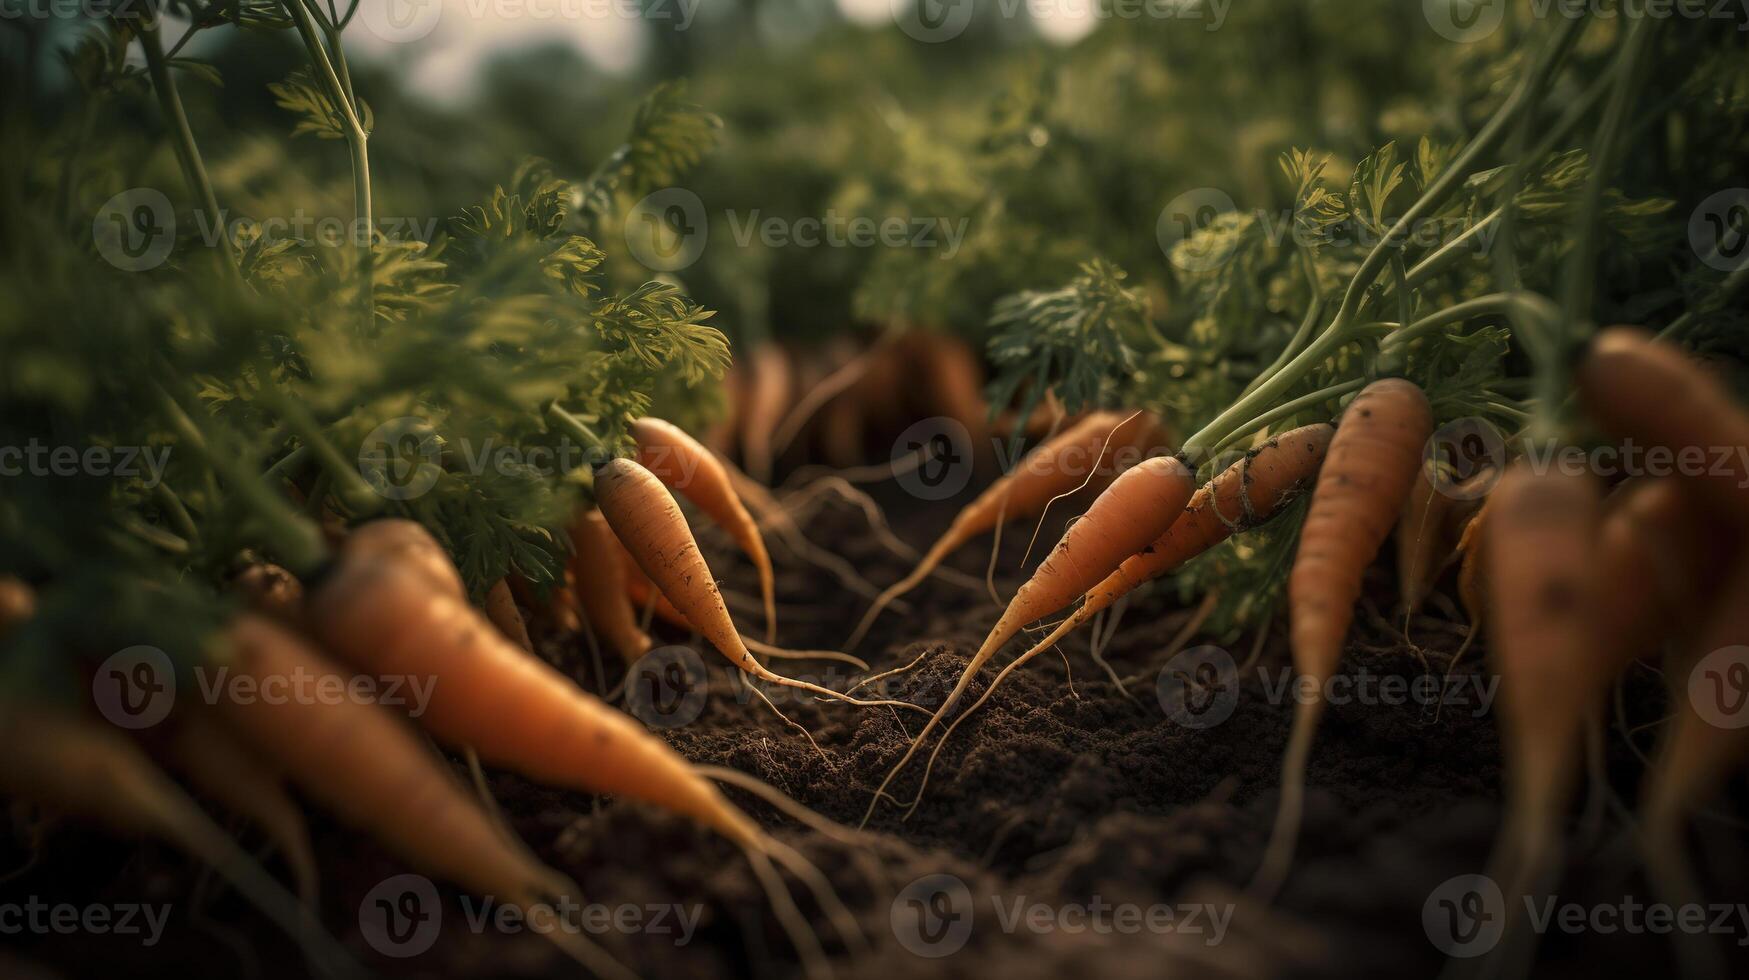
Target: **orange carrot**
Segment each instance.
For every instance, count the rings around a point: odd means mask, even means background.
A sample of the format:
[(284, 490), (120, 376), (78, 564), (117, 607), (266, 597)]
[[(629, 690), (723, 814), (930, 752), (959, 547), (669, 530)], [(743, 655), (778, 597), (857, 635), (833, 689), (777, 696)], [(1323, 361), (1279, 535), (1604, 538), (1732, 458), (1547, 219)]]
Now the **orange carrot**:
[[(352, 698), (293, 697), (219, 701), (228, 723), (306, 792), (346, 822), (364, 830), (418, 869), (442, 876), (474, 892), (525, 910), (554, 898), (577, 896), (576, 886), (499, 829), (407, 724), (375, 705)], [(263, 619), (244, 615), (228, 632), (234, 674), (263, 690), (282, 684), (332, 685), (344, 689), (348, 675), (298, 637)], [(630, 977), (631, 973), (581, 936), (551, 930), (551, 939), (601, 976)], [(513, 650), (484, 624), (480, 632), (490, 635), (520, 663), (538, 662)], [(425, 581), (408, 575), (408, 588), (431, 595)], [(440, 596), (441, 601), (468, 608), (462, 601)], [(330, 582), (315, 597), (319, 609)]]
[(1676, 479), (1639, 479), (1621, 487), (1610, 500), (1599, 530), (1595, 556), (1598, 594), (1607, 598), (1598, 608), (1599, 671), (1613, 679), (1637, 659), (1659, 653), (1659, 639), (1671, 634), (1684, 639), (1701, 622), (1720, 585), (1715, 569), (1732, 567), (1738, 543), (1718, 533), (1695, 508)]
[(818, 944), (783, 890), (773, 886), (773, 859), (805, 877), (810, 871), (797, 855), (786, 853), (670, 747), (631, 718), (576, 687), (541, 660), (518, 652), (463, 599), (431, 589), (421, 573), (393, 560), (346, 561), (312, 595), (311, 609), (316, 632), (329, 647), (371, 675), (431, 678), (429, 705), (418, 721), (439, 740), (476, 751), (480, 757), (546, 784), (637, 799), (688, 817), (724, 835), (744, 850), (812, 976), (824, 972)]
[(715, 581), (672, 495), (653, 474), (632, 459), (615, 459), (595, 470), (595, 493), (599, 509), (616, 536), (644, 572), (689, 624), (741, 671), (761, 680), (864, 706), (901, 706), (911, 710), (923, 710), (905, 701), (863, 701), (820, 686), (773, 673), (755, 659), (735, 627)]
[(459, 572), (445, 549), (425, 527), (417, 522), (395, 518), (385, 518), (367, 522), (352, 530), (341, 547), (340, 559), (355, 561), (378, 557), (404, 562), (424, 576), (432, 587), (460, 598), (466, 598), (466, 589)]
[(200, 792), (259, 826), (280, 849), (296, 883), (298, 895), (306, 905), (314, 906), (317, 898), (317, 872), (315, 858), (302, 812), (287, 794), (278, 772), (237, 745), (231, 732), (204, 710), (194, 710), (183, 715), (165, 748), (172, 765), (186, 775)]
[(505, 580), (500, 577), (489, 589), (486, 597), (485, 610), (488, 617), (503, 634), (527, 652), (533, 653), (533, 646), (523, 617)]
[(170, 842), (213, 868), (284, 931), (300, 941), (307, 955), (325, 972), (349, 976), (361, 973), (348, 955), (323, 933), (310, 912), (251, 860), (211, 819), (130, 742), (113, 729), (49, 709), (0, 702), (0, 740), (9, 748), (0, 755), (0, 790), (64, 813), (98, 822), (120, 833), (142, 833)]
[(17, 578), (9, 576), (0, 576), (0, 637), (4, 637), (13, 627), (32, 617), (36, 607), (35, 593), (29, 586)]
[[(1293, 656), (1297, 672), (1315, 682), (1320, 691), (1335, 671), (1361, 586), (1362, 575), (1390, 531), (1414, 480), (1433, 423), (1427, 399), (1417, 386), (1400, 379), (1383, 379), (1366, 386), (1345, 410), (1329, 448), (1312, 497), (1288, 586)], [(1273, 895), (1290, 866), (1303, 803), (1304, 781), (1311, 745), (1323, 707), (1322, 698), (1308, 698), (1298, 704), (1283, 763), (1283, 782), (1276, 825), (1253, 887), (1258, 894)]]
[(1560, 824), (1582, 766), (1586, 724), (1599, 709), (1612, 674), (1598, 669), (1600, 595), (1596, 592), (1596, 537), (1601, 508), (1596, 482), (1589, 477), (1551, 471), (1538, 474), (1522, 463), (1509, 469), (1491, 495), (1492, 511), (1486, 534), (1490, 653), (1501, 676), (1501, 734), (1507, 761), (1507, 819), (1495, 854), (1511, 895), (1526, 895), (1559, 856)]
[(1405, 624), (1417, 614), (1442, 574), (1460, 558), (1459, 541), (1469, 519), (1481, 507), (1482, 495), (1470, 496), (1469, 489), (1478, 489), (1498, 476), (1491, 470), (1478, 473), (1454, 487), (1437, 486), (1429, 479), (1428, 466), (1420, 466), (1396, 528), (1396, 542), (1399, 594), (1405, 608)]
[(1139, 416), (1125, 423), (1126, 416), (1113, 412), (1096, 412), (1026, 454), (1015, 469), (1001, 477), (957, 514), (948, 529), (934, 544), (910, 574), (883, 592), (873, 603), (843, 647), (853, 651), (888, 604), (921, 584), (950, 554), (979, 535), (994, 529), (1001, 522), (1025, 519), (1039, 515), (1050, 502), (1108, 471), (1113, 452), (1152, 428), (1148, 420)]
[[(1642, 853), (1659, 899), (1676, 907), (1705, 903), (1704, 894), (1692, 868), (1685, 831), (1690, 817), (1713, 798), (1724, 784), (1749, 761), (1749, 727), (1742, 726), (1743, 694), (1749, 687), (1740, 675), (1744, 658), (1731, 656), (1731, 648), (1749, 644), (1749, 607), (1740, 598), (1749, 593), (1749, 562), (1739, 561), (1726, 579), (1690, 653), (1668, 662), (1674, 713), (1651, 766), (1642, 799), (1643, 828)], [(1710, 978), (1731, 976), (1712, 938), (1703, 933), (1680, 939), (1677, 949), (1681, 975)]]
[(1181, 516), (1194, 490), (1194, 474), (1176, 457), (1155, 457), (1127, 471), (1102, 492), (1079, 521), (1071, 525), (1032, 577), (1022, 585), (968, 664), (954, 688), (911, 743), (910, 748), (877, 789), (863, 822), (868, 821), (886, 788), (909, 761), (931, 731), (958, 702), (980, 668), (1027, 624), (1064, 608), (1161, 535)]
[(924, 775), (925, 784), (935, 759), (957, 728), (989, 699), (1010, 673), (1052, 647), (1070, 633), (1144, 583), (1174, 570), (1234, 534), (1249, 530), (1271, 519), (1315, 478), (1334, 432), (1333, 426), (1321, 422), (1281, 434), (1256, 447), (1195, 493), (1179, 518), (1147, 548), (1125, 560), (1114, 572), (1087, 592), (1082, 605), (1038, 643), (1004, 667), (976, 702), (953, 721), (932, 753)]
[(575, 553), (572, 562), (572, 572), (576, 580), (576, 594), (589, 625), (610, 649), (628, 663), (634, 662), (651, 648), (652, 640), (639, 626), (634, 608), (628, 598), (628, 584), (620, 558), (623, 550), (598, 510), (590, 509), (579, 514), (569, 529)]
[(1611, 327), (1598, 335), (1574, 376), (1588, 415), (1610, 434), (1671, 453), (1674, 459), (1700, 463), (1685, 486), (1707, 510), (1739, 533), (1749, 528), (1749, 465), (1740, 449), (1749, 445), (1749, 416), (1717, 376), (1677, 347), (1632, 327)]
[(984, 370), (980, 359), (972, 347), (959, 338), (928, 330), (914, 330), (905, 335), (904, 356), (912, 376), (921, 379), (928, 412), (956, 420), (968, 430), (975, 448), (985, 445), (988, 433), (988, 406), (983, 396)]
[(771, 560), (757, 524), (736, 492), (724, 463), (680, 429), (660, 419), (644, 418), (631, 423), (629, 430), (638, 447), (637, 460), (671, 490), (678, 491), (726, 531), (753, 563), (758, 574), (766, 621), (766, 640), (771, 643), (776, 631), (775, 584)]

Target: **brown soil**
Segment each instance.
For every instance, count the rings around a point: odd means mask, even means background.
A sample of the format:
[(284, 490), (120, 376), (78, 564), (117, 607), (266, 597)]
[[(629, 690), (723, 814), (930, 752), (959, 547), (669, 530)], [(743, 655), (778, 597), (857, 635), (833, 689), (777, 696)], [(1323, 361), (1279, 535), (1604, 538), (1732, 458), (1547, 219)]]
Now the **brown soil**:
[[(1088, 658), (1085, 636), (1021, 669), (944, 750), (923, 803), (909, 819), (885, 804), (854, 846), (804, 829), (738, 789), (729, 793), (824, 870), (874, 946), (870, 955), (852, 958), (804, 897), (840, 976), (1171, 976), (1432, 977), (1444, 961), (1421, 925), (1428, 894), (1451, 875), (1482, 870), (1498, 816), (1499, 750), (1492, 716), (1465, 705), (1335, 705), (1327, 714), (1313, 758), (1305, 824), (1295, 868), (1278, 900), (1266, 908), (1242, 896), (1269, 830), (1291, 703), (1271, 703), (1255, 670), (1244, 675), (1237, 708), (1223, 724), (1197, 731), (1169, 720), (1154, 689), (1172, 635), (1188, 615), (1161, 589), (1133, 606), (1106, 654), (1118, 672), (1138, 677), (1127, 700)], [(662, 935), (609, 933), (598, 940), (645, 977), (797, 976), (796, 959), (742, 860), (723, 842), (653, 810), (541, 787), (495, 772), (489, 784), (517, 832), (553, 866), (575, 877), (590, 901), (635, 905), (676, 902), (703, 907), (697, 933), (683, 946)], [(171, 902), (172, 912), (161, 943), (109, 935), (6, 935), (0, 975), (292, 977), (306, 973), (296, 949), (209, 876), (166, 848), (114, 841), (76, 828), (56, 828), (33, 849), (22, 836), (7, 844), (0, 902)], [(827, 817), (853, 825), (924, 716), (779, 696), (782, 709), (812, 732), (826, 757), (735, 684), (705, 650), (714, 671), (703, 716), (666, 734), (687, 757), (753, 774)], [(360, 902), (376, 883), (407, 870), (361, 836), (317, 818), (326, 927), (372, 971), (403, 977), (574, 977), (578, 970), (535, 935), (468, 930), (460, 893), (442, 884), (443, 932), (429, 952), (403, 960), (378, 955), (360, 933)], [(860, 650), (880, 668), (929, 657), (892, 688), (896, 696), (934, 706), (998, 612), (987, 595), (937, 579), (914, 595), (910, 614), (887, 614)], [(1007, 906), (1022, 898), (1054, 909), (1098, 901), (1146, 906), (1209, 903), (1235, 911), (1219, 944), (1208, 929), (1117, 934), (1005, 928), (992, 899)], [(1593, 828), (1576, 812), (1562, 900), (1602, 902), (1649, 898), (1619, 809), (1606, 808)], [(896, 938), (895, 896), (916, 878), (938, 872), (958, 876), (973, 896), (972, 930), (963, 951), (936, 960), (916, 955)], [(782, 640), (792, 648), (837, 646), (866, 602), (779, 546)], [(1670, 936), (1554, 934), (1541, 938), (1537, 976), (1672, 973)], [(1410, 679), (1444, 671), (1463, 631), (1436, 612), (1414, 630), (1419, 653), (1377, 614), (1360, 616), (1349, 654), (1350, 668)], [(855, 510), (836, 504), (808, 522), (811, 539), (843, 555), (878, 585), (897, 579), (907, 565), (871, 536)], [(1749, 880), (1744, 834), (1717, 819), (1696, 826), (1713, 901), (1737, 901)], [(1626, 725), (1655, 722), (1664, 710), (1659, 677), (1641, 668), (1623, 686)], [(1610, 787), (1617, 800), (1633, 801), (1643, 764), (1615, 727), (1607, 740)], [(543, 651), (588, 687), (598, 686), (585, 644), (575, 636), (545, 638)], [(752, 572), (718, 541), (705, 542), (729, 592), (754, 595)], [(921, 544), (952, 515), (950, 503), (924, 507), (903, 534)], [(1274, 684), (1288, 656), (1277, 627), (1257, 665)], [(998, 584), (1011, 594), (1023, 535), (1009, 535)], [(1480, 681), (1478, 648), (1456, 669), (1454, 687)], [(1389, 567), (1378, 568), (1368, 592), (1389, 610)], [(982, 576), (982, 545), (956, 556), (955, 567)], [(895, 786), (901, 799), (915, 795), (919, 762)], [(778, 669), (818, 676), (817, 665), (778, 661)], [(1252, 635), (1226, 644), (1236, 661), (1246, 658)]]

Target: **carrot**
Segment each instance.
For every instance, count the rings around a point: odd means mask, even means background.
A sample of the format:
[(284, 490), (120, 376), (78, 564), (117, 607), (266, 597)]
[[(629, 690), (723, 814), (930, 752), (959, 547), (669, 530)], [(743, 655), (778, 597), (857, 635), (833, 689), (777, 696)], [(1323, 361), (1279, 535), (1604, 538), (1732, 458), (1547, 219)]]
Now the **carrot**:
[(177, 725), (165, 748), (172, 766), (186, 774), (200, 792), (258, 825), (279, 848), (293, 874), (300, 900), (313, 907), (317, 899), (318, 870), (303, 815), (286, 792), (279, 773), (239, 747), (230, 732), (203, 709), (188, 712)]
[(301, 582), (283, 567), (267, 562), (258, 562), (245, 568), (232, 580), (232, 586), (242, 597), (247, 608), (292, 628), (301, 628), (304, 617), (304, 590)]
[[(1316, 484), (1289, 580), (1291, 640), (1296, 671), (1316, 682), (1320, 691), (1335, 671), (1360, 590), (1362, 574), (1378, 552), (1408, 494), (1433, 426), (1426, 396), (1414, 384), (1394, 378), (1375, 381), (1360, 392), (1341, 417)], [(1290, 866), (1303, 803), (1304, 780), (1312, 741), (1324, 705), (1321, 698), (1300, 700), (1283, 761), (1283, 783), (1275, 828), (1252, 889), (1259, 895), (1273, 895)]]
[(142, 833), (167, 841), (209, 865), (288, 934), (299, 940), (308, 956), (328, 974), (360, 975), (357, 965), (320, 928), (314, 917), (251, 859), (211, 819), (130, 742), (110, 728), (53, 710), (0, 702), (0, 738), (8, 748), (0, 757), (0, 790), (55, 810), (95, 821), (121, 833)]
[(780, 344), (766, 342), (754, 348), (748, 358), (750, 376), (746, 385), (746, 402), (743, 408), (740, 430), (743, 460), (748, 473), (761, 482), (769, 482), (772, 472), (771, 434), (776, 431), (788, 406), (791, 395), (793, 372), (788, 356)]
[(909, 761), (932, 730), (958, 702), (981, 667), (1028, 623), (1060, 610), (1118, 568), (1120, 564), (1165, 532), (1182, 514), (1194, 490), (1194, 474), (1176, 457), (1155, 457), (1127, 471), (1102, 492), (1079, 521), (1071, 525), (1031, 578), (1021, 586), (968, 664), (954, 688), (911, 743), (910, 748), (877, 789), (862, 822), (866, 825), (886, 788)]
[(950, 418), (965, 426), (975, 448), (985, 445), (988, 430), (988, 408), (983, 396), (984, 378), (983, 364), (972, 347), (959, 338), (928, 330), (914, 330), (907, 334), (904, 352), (908, 370), (921, 381), (929, 413)]
[(754, 565), (758, 574), (766, 621), (766, 641), (774, 641), (776, 627), (775, 587), (772, 563), (757, 524), (736, 492), (725, 465), (713, 454), (680, 429), (660, 419), (644, 418), (632, 423), (629, 430), (638, 447), (637, 460), (666, 486), (688, 498), (729, 534)]
[(628, 582), (620, 559), (623, 549), (598, 510), (591, 509), (579, 514), (569, 529), (575, 553), (571, 564), (576, 583), (576, 594), (588, 623), (614, 653), (627, 663), (634, 662), (651, 648), (652, 640), (639, 626), (634, 609), (628, 597)]
[(1585, 726), (1599, 708), (1613, 674), (1598, 670), (1600, 597), (1595, 576), (1596, 537), (1601, 508), (1596, 482), (1589, 477), (1551, 471), (1538, 474), (1522, 463), (1509, 469), (1492, 493), (1492, 516), (1485, 529), (1490, 618), (1490, 652), (1501, 675), (1501, 736), (1507, 760), (1507, 816), (1495, 857), (1512, 906), (1552, 868), (1560, 849), (1560, 824), (1582, 767)]
[[(1076, 424), (1028, 452), (1012, 471), (1002, 476), (957, 514), (949, 528), (932, 546), (911, 573), (879, 595), (843, 646), (846, 651), (854, 650), (886, 606), (924, 581), (949, 555), (974, 538), (997, 527), (1000, 522), (1035, 517), (1056, 497), (1072, 492), (1107, 465), (1118, 437), (1113, 433), (1127, 418), (1115, 412), (1092, 413)], [(1148, 427), (1145, 419), (1131, 420), (1124, 430), (1132, 435)]]
[(1718, 578), (1710, 570), (1731, 567), (1738, 546), (1726, 536), (1718, 535), (1693, 506), (1676, 479), (1632, 480), (1613, 494), (1599, 530), (1595, 557), (1598, 594), (1608, 598), (1598, 608), (1599, 670), (1613, 679), (1638, 659), (1658, 652), (1660, 639), (1674, 629), (1681, 634), (1705, 619), (1705, 612), (1718, 590)]
[(595, 470), (595, 490), (598, 507), (616, 536), (643, 571), (688, 623), (741, 671), (766, 682), (799, 689), (861, 706), (901, 706), (913, 710), (923, 710), (903, 701), (862, 701), (821, 686), (772, 673), (753, 656), (735, 627), (715, 581), (672, 495), (655, 476), (633, 459), (615, 459)]
[(466, 598), (467, 592), (459, 572), (445, 549), (423, 525), (414, 521), (396, 518), (384, 518), (367, 522), (352, 530), (341, 546), (340, 559), (357, 561), (370, 557), (380, 557), (404, 562), (424, 576), (430, 586), (458, 598)]
[[(356, 699), (296, 697), (220, 701), (227, 722), (303, 790), (349, 824), (367, 832), (413, 866), (451, 880), (473, 892), (526, 910), (549, 899), (577, 895), (576, 886), (499, 829), (409, 726), (377, 706)], [(234, 673), (262, 690), (279, 683), (346, 684), (348, 674), (315, 651), (307, 642), (263, 619), (243, 615), (227, 632)], [(630, 977), (631, 973), (581, 936), (549, 929), (552, 939), (599, 976)], [(404, 580), (414, 590), (430, 594), (423, 581), (410, 576)], [(534, 659), (509, 650), (517, 662), (536, 663)], [(467, 609), (458, 599), (441, 598)], [(325, 592), (316, 592), (318, 607)]]
[[(1044, 638), (1005, 667), (975, 703), (955, 719), (936, 746), (924, 771), (925, 784), (935, 759), (959, 725), (976, 712), (1010, 674), (1146, 582), (1172, 571), (1238, 532), (1249, 530), (1270, 520), (1314, 478), (1328, 448), (1335, 427), (1320, 422), (1284, 433), (1253, 449), (1193, 494), (1182, 515), (1148, 547), (1128, 558), (1104, 580), (1087, 592), (1083, 604)], [(923, 795), (921, 786), (914, 807)]]
[[(1749, 709), (1740, 700), (1746, 688), (1743, 677), (1733, 677), (1743, 661), (1739, 657), (1714, 666), (1701, 656), (1749, 643), (1749, 608), (1739, 598), (1749, 593), (1749, 562), (1739, 561), (1720, 590), (1691, 653), (1670, 665), (1675, 713), (1661, 742), (1642, 795), (1642, 851), (1651, 879), (1662, 900), (1678, 907), (1704, 903), (1704, 896), (1692, 868), (1685, 836), (1687, 822), (1749, 759), (1749, 727), (1742, 727), (1738, 713)], [(1682, 975), (1720, 979), (1731, 975), (1709, 937), (1699, 933), (1680, 941), (1677, 949)]]
[(508, 585), (501, 577), (488, 590), (485, 603), (485, 614), (503, 634), (527, 652), (533, 653), (533, 646), (525, 622)]
[(1677, 347), (1635, 328), (1614, 326), (1599, 333), (1575, 375), (1580, 396), (1590, 417), (1610, 434), (1701, 463), (1685, 486), (1706, 509), (1739, 533), (1749, 528), (1749, 465), (1740, 449), (1749, 445), (1749, 416), (1716, 375)]
[[(430, 702), (419, 723), (440, 740), (477, 751), (480, 757), (546, 784), (637, 799), (690, 818), (732, 840), (747, 854), (812, 975), (824, 973), (818, 946), (786, 895), (771, 889), (770, 861), (791, 862), (757, 826), (665, 743), (631, 718), (576, 687), (546, 664), (515, 649), (463, 599), (432, 590), (420, 572), (390, 559), (343, 562), (312, 596), (314, 629), (327, 645), (362, 670), (380, 676), (431, 677)], [(646, 476), (666, 498), (666, 491), (647, 472)]]
[(1443, 573), (1460, 558), (1459, 542), (1468, 520), (1481, 506), (1482, 495), (1470, 496), (1466, 491), (1494, 478), (1497, 471), (1489, 470), (1475, 474), (1449, 492), (1437, 488), (1429, 478), (1428, 465), (1418, 467), (1414, 483), (1404, 505), (1396, 530), (1397, 565), (1399, 594), (1404, 607), (1405, 625), (1416, 615)]

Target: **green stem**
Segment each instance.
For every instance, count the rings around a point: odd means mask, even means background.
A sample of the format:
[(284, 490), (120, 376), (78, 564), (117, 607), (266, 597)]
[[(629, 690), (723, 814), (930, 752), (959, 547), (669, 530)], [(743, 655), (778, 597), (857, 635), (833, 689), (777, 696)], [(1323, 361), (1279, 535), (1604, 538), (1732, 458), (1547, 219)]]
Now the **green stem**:
[(172, 427), (189, 447), (202, 457), (210, 469), (225, 477), (231, 487), (256, 519), (259, 532), (286, 568), (301, 578), (307, 578), (319, 570), (328, 559), (328, 551), (318, 528), (269, 491), (264, 483), (236, 456), (229, 455), (220, 448), (209, 447), (206, 437), (169, 392), (158, 388), (160, 404)]
[[(1709, 303), (1721, 306), (1749, 283), (1749, 258), (1733, 272), (1720, 285), (1718, 291)], [(1660, 339), (1676, 341), (1698, 322), (1697, 310), (1690, 309), (1674, 320), (1658, 334)]]
[(1442, 272), (1463, 257), (1465, 251), (1474, 240), (1502, 218), (1506, 211), (1504, 204), (1480, 219), (1459, 235), (1423, 259), (1406, 273), (1407, 283), (1412, 289), (1423, 285), (1426, 281)]
[(120, 518), (121, 527), (136, 537), (171, 555), (184, 556), (190, 552), (190, 546), (187, 540), (173, 533), (140, 520), (137, 516), (130, 514)]
[(1318, 288), (1315, 267), (1311, 258), (1302, 250), (1300, 254), (1308, 280), (1312, 298), (1302, 322), (1288, 344), (1266, 370), (1259, 374), (1241, 393), (1241, 397), (1249, 394), (1267, 377), (1273, 374), (1302, 350), (1309, 341), (1326, 304)]
[(545, 414), (550, 424), (562, 432), (583, 442), (589, 449), (605, 458), (609, 455), (607, 444), (580, 419), (554, 402), (546, 407)]
[(198, 528), (178, 495), (165, 483), (161, 481), (154, 485), (153, 490), (154, 496), (184, 539), (191, 544), (198, 542), (200, 537)]
[[(205, 211), (209, 222), (219, 223), (221, 219), (216, 194), (202, 159), (162, 47), (158, 20), (154, 18), (142, 24), (139, 36), (153, 88), (172, 134), (172, 144), (190, 191)], [(220, 236), (217, 246), (224, 257), (226, 266), (233, 273), (237, 272), (236, 258), (224, 236)]]
[(1227, 449), (1243, 438), (1277, 422), (1329, 400), (1339, 398), (1364, 386), (1368, 382), (1364, 377), (1338, 383), (1289, 401), (1268, 411), (1254, 419), (1235, 428), (1234, 432), (1222, 440), (1213, 452), (1217, 454)]
[(343, 128), (350, 155), (354, 186), (355, 231), (365, 239), (357, 245), (359, 253), (357, 261), (361, 288), (361, 311), (364, 318), (363, 327), (367, 332), (374, 327), (373, 215), (367, 145), (368, 134), (364, 129), (353, 97), (337, 26), (326, 31), (325, 36), (335, 52), (332, 62), (304, 0), (281, 0), (281, 5), (292, 18), (330, 101), (343, 115), (345, 124)]

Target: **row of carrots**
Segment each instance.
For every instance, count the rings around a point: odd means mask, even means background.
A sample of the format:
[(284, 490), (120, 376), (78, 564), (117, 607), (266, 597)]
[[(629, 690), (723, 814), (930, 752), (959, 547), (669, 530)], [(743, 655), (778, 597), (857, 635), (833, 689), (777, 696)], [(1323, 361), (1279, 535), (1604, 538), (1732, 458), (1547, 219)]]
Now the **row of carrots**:
[[(1707, 567), (1733, 567), (1748, 509), (1741, 473), (1630, 481), (1605, 498), (1597, 480), (1512, 464), (1478, 512), (1429, 507), (1422, 456), (1434, 422), (1426, 397), (1411, 382), (1387, 377), (1364, 387), (1335, 424), (1313, 424), (1269, 437), (1199, 488), (1188, 460), (1160, 454), (1118, 474), (1109, 465), (1123, 448), (1161, 445), (1165, 427), (1145, 414), (1092, 413), (1044, 442), (964, 509), (910, 575), (880, 596), (846, 646), (852, 649), (882, 610), (974, 537), (1043, 510), (1104, 472), (1109, 482), (1008, 604), (954, 687), (870, 800), (869, 812), (987, 663), (1026, 626), (1082, 601), (1054, 630), (1008, 665), (954, 731), (1009, 674), (1133, 590), (1312, 494), (1288, 587), (1294, 667), (1319, 688), (1337, 671), (1364, 573), (1393, 530), (1419, 548), (1434, 524), (1462, 557), (1461, 587), (1503, 677), (1509, 813), (1494, 861), (1517, 893), (1543, 882), (1559, 858), (1560, 827), (1609, 683), (1667, 634), (1683, 639), (1673, 664), (1749, 639), (1740, 603), (1749, 570), (1708, 577)], [(633, 798), (685, 815), (743, 850), (811, 976), (830, 972), (824, 951), (777, 876), (781, 866), (810, 890), (849, 948), (864, 941), (820, 874), (728, 802), (706, 776), (633, 721), (530, 655), (514, 601), (497, 589), (487, 615), (469, 604), (458, 573), (434, 538), (411, 522), (378, 519), (349, 532), (330, 565), (302, 581), (269, 574), (255, 596), (280, 619), (245, 613), (228, 630), (223, 656), (241, 675), (431, 676), (434, 697), (417, 724), (442, 743), (550, 786)], [(217, 800), (252, 816), (280, 842), (307, 903), (315, 878), (300, 818), (281, 781), (383, 842), (411, 864), (503, 901), (528, 906), (572, 887), (505, 833), (401, 720), (375, 705), (289, 704), (197, 707), (153, 750)], [(860, 705), (915, 705), (854, 697), (771, 671), (738, 630), (673, 493), (678, 492), (725, 529), (758, 570), (768, 640), (776, 635), (774, 576), (745, 478), (677, 427), (649, 418), (631, 427), (639, 452), (594, 470), (594, 507), (571, 528), (578, 558), (553, 604), (574, 609), (609, 648), (631, 663), (650, 649), (635, 601), (698, 633), (748, 677)], [(55, 731), (56, 738), (17, 739), (0, 778), (8, 792), (175, 841), (222, 869), (301, 938), (312, 936), (305, 918), (127, 738), (81, 717), (5, 703), (7, 733)], [(1749, 419), (1715, 378), (1675, 347), (1620, 327), (1597, 337), (1577, 376), (1590, 418), (1608, 435), (1666, 448), (1749, 446)], [(1741, 734), (1710, 727), (1677, 690), (1675, 719), (1645, 795), (1652, 870), (1670, 890), (1690, 889), (1680, 859), (1682, 822), (1749, 750)], [(1311, 748), (1323, 705), (1301, 703), (1286, 748), (1278, 823), (1253, 889), (1272, 896), (1290, 871)], [(1411, 602), (1455, 556), (1403, 562)], [(579, 937), (554, 937), (601, 976), (624, 970)], [(12, 588), (12, 618), (28, 615), (28, 594)], [(1092, 474), (1064, 458), (1098, 459)]]

